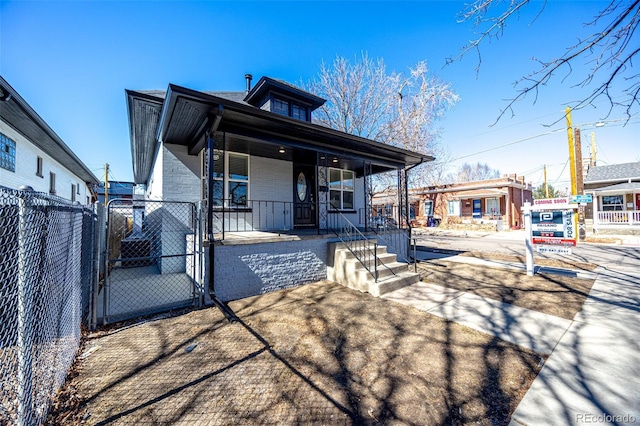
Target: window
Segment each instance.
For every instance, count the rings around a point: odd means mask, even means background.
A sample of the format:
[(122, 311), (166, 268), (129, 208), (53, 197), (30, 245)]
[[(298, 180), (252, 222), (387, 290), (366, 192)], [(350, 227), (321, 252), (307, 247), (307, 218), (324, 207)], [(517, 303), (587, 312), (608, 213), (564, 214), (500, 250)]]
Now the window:
[(353, 171), (329, 168), (329, 175), (330, 203), (333, 209), (340, 210), (354, 210), (354, 175)]
[(485, 203), (486, 215), (496, 216), (495, 215), (500, 215), (500, 210), (499, 199), (497, 198), (487, 198), (485, 199)]
[(15, 173), (15, 165), (16, 145), (14, 141), (10, 139), (6, 136), (0, 132), (0, 167)]
[(274, 98), (272, 103), (273, 107), (273, 108), (272, 112), (287, 116), (289, 116), (289, 104), (288, 102), (281, 99)]
[(213, 195), (212, 206), (221, 206), (225, 205), (231, 207), (247, 206), (249, 193), (249, 156), (244, 154), (228, 153), (223, 157), (222, 151), (216, 150), (214, 153), (213, 176)]
[(271, 112), (276, 113), (294, 118), (305, 121), (309, 121), (308, 118), (308, 108), (305, 106), (291, 102), (278, 98), (273, 98), (271, 105)]
[(50, 173), (50, 184), (49, 193), (52, 194), (56, 194), (56, 177), (55, 173), (51, 172)]
[(42, 157), (38, 156), (37, 158), (36, 173), (37, 176), (42, 178), (43, 176), (43, 161)]
[(80, 195), (80, 184), (77, 184), (76, 187), (76, 194), (79, 195)]
[(301, 120), (307, 121), (307, 108), (303, 107), (299, 105), (293, 104), (292, 107), (292, 112), (291, 116), (294, 118)]
[(460, 216), (460, 202), (459, 200), (455, 200), (453, 201), (448, 201), (448, 215), (451, 216)]
[(76, 190), (77, 192), (76, 186), (75, 184), (71, 184), (71, 201), (74, 202), (76, 201)]
[(612, 196), (602, 196), (602, 211), (620, 211), (624, 210), (623, 207), (623, 195), (616, 195)]
[(431, 200), (427, 200), (425, 201), (424, 202), (424, 216), (430, 217), (433, 216), (433, 201)]

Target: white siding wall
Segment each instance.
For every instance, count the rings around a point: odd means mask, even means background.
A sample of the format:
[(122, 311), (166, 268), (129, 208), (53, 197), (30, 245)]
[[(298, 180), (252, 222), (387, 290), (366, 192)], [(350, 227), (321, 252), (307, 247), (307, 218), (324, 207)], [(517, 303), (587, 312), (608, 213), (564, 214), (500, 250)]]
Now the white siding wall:
[(163, 145), (157, 155), (150, 178), (148, 183), (146, 195), (146, 199), (157, 200), (162, 200), (163, 194), (163, 160), (165, 149)]
[[(90, 197), (90, 192), (85, 182), (79, 177), (56, 161), (0, 119), (0, 132), (15, 142), (16, 146), (15, 173), (0, 167), (0, 185), (11, 188), (16, 189), (23, 185), (28, 185), (38, 192), (49, 193), (50, 183), (50, 171), (56, 174), (56, 195), (62, 198), (71, 200), (71, 184), (80, 185), (80, 195), (76, 194), (76, 200), (82, 204), (87, 204), (87, 197)], [(42, 177), (36, 176), (38, 156), (43, 158)]]
[(252, 156), (250, 159), (250, 199), (255, 200), (293, 202), (293, 163), (286, 161)]
[(168, 201), (177, 201), (198, 202), (201, 198), (200, 161), (200, 157), (196, 155), (189, 155), (187, 146), (164, 144), (162, 145), (163, 153), (162, 163), (164, 179), (162, 183), (162, 199)]

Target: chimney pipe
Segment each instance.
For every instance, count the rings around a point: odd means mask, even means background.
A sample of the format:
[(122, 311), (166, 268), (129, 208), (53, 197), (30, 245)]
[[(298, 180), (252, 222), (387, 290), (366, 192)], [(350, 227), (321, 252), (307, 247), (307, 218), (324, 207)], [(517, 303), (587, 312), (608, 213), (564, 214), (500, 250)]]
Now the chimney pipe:
[(251, 85), (252, 75), (248, 73), (246, 75), (245, 73), (246, 85), (246, 91), (247, 95), (249, 93), (251, 89)]

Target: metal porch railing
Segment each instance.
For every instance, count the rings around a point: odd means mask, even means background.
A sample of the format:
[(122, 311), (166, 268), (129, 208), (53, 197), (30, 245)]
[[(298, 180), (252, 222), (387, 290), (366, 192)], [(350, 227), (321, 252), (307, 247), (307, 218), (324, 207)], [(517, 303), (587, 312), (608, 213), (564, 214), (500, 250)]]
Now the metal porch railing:
[(378, 246), (377, 241), (371, 241), (347, 218), (341, 212), (332, 212), (328, 217), (328, 229), (336, 234), (336, 235), (345, 246), (367, 270), (374, 278), (376, 283), (378, 280), (378, 270), (379, 262), (377, 254), (377, 250)]

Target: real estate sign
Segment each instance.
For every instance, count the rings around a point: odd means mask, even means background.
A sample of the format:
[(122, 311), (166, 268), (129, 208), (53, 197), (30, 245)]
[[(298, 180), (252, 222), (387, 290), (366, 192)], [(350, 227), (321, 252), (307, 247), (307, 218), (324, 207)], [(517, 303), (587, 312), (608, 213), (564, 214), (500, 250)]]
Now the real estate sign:
[(533, 244), (562, 245), (560, 246), (577, 245), (575, 240), (576, 234), (573, 210), (554, 210), (550, 211), (532, 211), (532, 240)]

